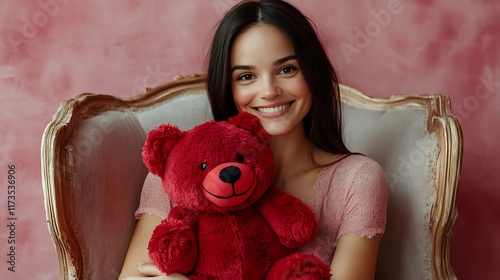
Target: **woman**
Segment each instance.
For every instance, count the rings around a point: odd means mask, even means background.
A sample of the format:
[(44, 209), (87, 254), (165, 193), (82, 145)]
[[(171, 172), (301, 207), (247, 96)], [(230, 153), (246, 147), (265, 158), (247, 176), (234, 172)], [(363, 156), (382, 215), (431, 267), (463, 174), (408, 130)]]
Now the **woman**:
[[(215, 120), (225, 120), (241, 111), (252, 113), (259, 118), (265, 130), (273, 136), (271, 144), (276, 164), (274, 186), (299, 198), (313, 210), (319, 223), (319, 231), (315, 238), (299, 250), (317, 254), (327, 263), (331, 263), (331, 269), (334, 279), (374, 279), (378, 248), (385, 226), (387, 197), (386, 182), (383, 171), (377, 163), (359, 154), (352, 154), (345, 146), (342, 139), (339, 91), (336, 74), (308, 18), (288, 3), (276, 0), (245, 1), (235, 6), (223, 17), (214, 36), (209, 57), (207, 80), (207, 90)], [(125, 279), (188, 279), (180, 274), (163, 275), (152, 265), (147, 253), (147, 244), (153, 230), (167, 214), (164, 209), (169, 203), (157, 177), (148, 174), (137, 214), (139, 220), (126, 257), (121, 276)]]

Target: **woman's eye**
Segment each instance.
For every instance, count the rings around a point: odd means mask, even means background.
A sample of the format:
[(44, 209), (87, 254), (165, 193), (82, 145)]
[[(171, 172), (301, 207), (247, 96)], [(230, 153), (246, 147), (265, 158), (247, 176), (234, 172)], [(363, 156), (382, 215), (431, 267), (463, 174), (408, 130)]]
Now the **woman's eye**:
[(280, 69), (280, 74), (290, 74), (294, 73), (297, 69), (295, 67), (289, 66), (287, 66)]
[(252, 79), (252, 75), (250, 74), (243, 74), (239, 76), (238, 79), (239, 80), (243, 81), (247, 81)]

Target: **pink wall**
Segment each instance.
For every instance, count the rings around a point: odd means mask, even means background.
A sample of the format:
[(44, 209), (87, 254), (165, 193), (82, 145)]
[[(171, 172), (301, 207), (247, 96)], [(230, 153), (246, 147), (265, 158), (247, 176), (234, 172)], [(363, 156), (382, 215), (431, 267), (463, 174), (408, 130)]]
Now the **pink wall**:
[[(0, 12), (0, 167), (1, 173), (0, 222), (7, 225), (7, 175), (11, 164), (15, 164), (16, 180), (16, 273), (8, 272), (8, 227), (0, 225), (0, 279), (13, 279), (56, 279), (58, 271), (55, 254), (45, 221), (40, 170), (40, 141), (43, 130), (62, 101), (83, 92), (108, 93), (124, 97), (135, 95), (144, 87), (150, 87), (170, 80), (177, 74), (201, 73), (210, 31), (226, 8), (237, 0), (196, 0), (186, 1), (168, 0), (76, 1), (68, 0), (12, 1), (2, 0)], [(465, 140), (463, 169), (458, 201), (459, 214), (452, 242), (452, 260), (459, 279), (500, 279), (500, 183), (498, 158), (500, 151), (496, 146), (500, 133), (493, 131), (493, 123), (500, 124), (500, 20), (500, 3), (494, 0), (471, 1), (434, 0), (312, 1), (292, 0), (315, 21), (344, 83), (355, 87), (372, 96), (384, 97), (399, 93), (446, 93), (451, 96), (454, 109), (462, 124)]]

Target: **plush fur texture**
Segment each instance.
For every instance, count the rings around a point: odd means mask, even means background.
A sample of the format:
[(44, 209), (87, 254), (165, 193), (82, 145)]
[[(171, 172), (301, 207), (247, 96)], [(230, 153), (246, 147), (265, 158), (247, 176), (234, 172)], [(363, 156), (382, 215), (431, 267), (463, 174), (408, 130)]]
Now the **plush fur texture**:
[(317, 231), (317, 223), (311, 210), (298, 199), (274, 188), (270, 188), (274, 169), (274, 160), (269, 146), (270, 137), (264, 130), (256, 117), (246, 113), (242, 113), (225, 122), (208, 121), (188, 131), (182, 131), (177, 127), (166, 124), (150, 132), (143, 149), (143, 159), (150, 171), (161, 177), (165, 191), (177, 205), (154, 231), (148, 247), (151, 260), (165, 273), (180, 272), (194, 279), (330, 279), (330, 268), (314, 255), (294, 252), (297, 247), (311, 239)]

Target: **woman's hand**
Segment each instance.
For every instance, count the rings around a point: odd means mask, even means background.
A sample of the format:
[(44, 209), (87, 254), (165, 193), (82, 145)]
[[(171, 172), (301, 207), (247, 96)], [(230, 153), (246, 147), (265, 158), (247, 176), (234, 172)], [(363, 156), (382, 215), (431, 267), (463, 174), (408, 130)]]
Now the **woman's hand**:
[(127, 277), (122, 279), (125, 280), (144, 280), (148, 279), (153, 280), (153, 279), (158, 280), (181, 280), (190, 279), (185, 276), (179, 273), (173, 273), (167, 276), (160, 272), (157, 267), (153, 264), (147, 264), (137, 263), (137, 270), (144, 276)]

